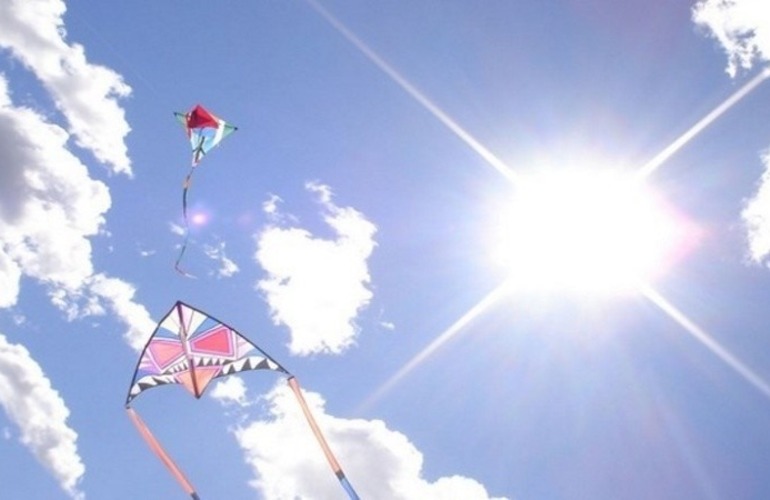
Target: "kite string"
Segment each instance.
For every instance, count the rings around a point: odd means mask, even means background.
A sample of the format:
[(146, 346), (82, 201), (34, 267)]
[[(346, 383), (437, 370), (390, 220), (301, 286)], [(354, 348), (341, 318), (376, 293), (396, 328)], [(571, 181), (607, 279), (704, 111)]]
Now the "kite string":
[(140, 417), (131, 407), (127, 407), (126, 409), (131, 420), (150, 448), (163, 463), (186, 492), (190, 495), (193, 500), (200, 500), (193, 486), (181, 470), (175, 463), (163, 448)]
[(292, 375), (288, 380), (289, 385), (299, 402), (305, 417), (321, 447), (328, 462), (337, 477), (349, 496), (351, 500), (359, 500), (359, 497), (346, 477), (340, 465), (333, 454), (318, 425), (309, 409), (300, 389), (297, 379)]

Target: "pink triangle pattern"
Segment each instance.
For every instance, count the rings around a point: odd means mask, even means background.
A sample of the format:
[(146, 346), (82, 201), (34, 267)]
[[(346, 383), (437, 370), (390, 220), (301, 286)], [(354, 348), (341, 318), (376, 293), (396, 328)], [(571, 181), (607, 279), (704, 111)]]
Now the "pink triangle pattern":
[(184, 350), (182, 345), (178, 340), (162, 339), (157, 338), (148, 344), (146, 356), (152, 363), (156, 369), (156, 373), (162, 373), (184, 356)]
[(196, 336), (190, 340), (190, 348), (193, 353), (199, 355), (208, 355), (217, 356), (230, 359), (234, 359), (236, 354), (235, 343), (235, 333), (227, 327), (220, 324), (211, 329)]

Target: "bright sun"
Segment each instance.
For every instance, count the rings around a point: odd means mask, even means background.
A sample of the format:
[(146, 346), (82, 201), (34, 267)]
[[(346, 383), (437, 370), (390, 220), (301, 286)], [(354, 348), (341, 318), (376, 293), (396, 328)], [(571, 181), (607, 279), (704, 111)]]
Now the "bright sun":
[(494, 239), (495, 259), (510, 272), (509, 283), (514, 289), (595, 293), (618, 293), (637, 290), (642, 285), (650, 282), (668, 267), (683, 243), (683, 233), (676, 217), (646, 185), (630, 176), (620, 176), (614, 173), (590, 171), (549, 172), (517, 179), (515, 196), (509, 206), (498, 213)]

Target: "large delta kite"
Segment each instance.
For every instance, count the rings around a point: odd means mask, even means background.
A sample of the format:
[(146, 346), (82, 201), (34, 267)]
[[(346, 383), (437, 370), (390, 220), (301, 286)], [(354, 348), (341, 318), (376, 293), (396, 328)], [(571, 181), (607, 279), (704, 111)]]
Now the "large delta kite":
[(125, 405), (131, 419), (151, 449), (166, 466), (182, 487), (195, 500), (200, 500), (196, 490), (153, 435), (131, 405), (136, 398), (145, 391), (162, 385), (175, 384), (181, 385), (195, 397), (200, 398), (214, 379), (250, 370), (267, 370), (277, 372), (285, 376), (329, 464), (351, 500), (358, 500), (359, 498), (329, 447), (303, 396), (297, 379), (275, 360), (232, 327), (193, 307), (178, 300), (159, 323), (142, 351), (131, 382)]

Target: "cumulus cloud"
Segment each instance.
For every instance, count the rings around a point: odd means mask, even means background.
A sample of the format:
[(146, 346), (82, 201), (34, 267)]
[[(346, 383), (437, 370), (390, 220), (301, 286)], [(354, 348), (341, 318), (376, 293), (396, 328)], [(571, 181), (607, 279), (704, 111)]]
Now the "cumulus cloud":
[[(362, 498), (377, 500), (409, 500), (417, 498), (425, 500), (441, 500), (453, 498), (467, 500), (479, 500), (491, 498), (482, 484), (470, 478), (459, 476), (442, 477), (432, 482), (422, 477), (423, 454), (401, 433), (388, 429), (384, 422), (378, 420), (344, 419), (335, 417), (325, 412), (325, 400), (318, 394), (304, 391), (304, 395), (309, 407), (351, 483)], [(342, 494), (340, 485), (330, 468), (305, 419), (295, 397), (287, 385), (280, 383), (264, 398), (269, 413), (266, 419), (253, 421), (235, 429), (235, 435), (255, 478), (249, 483), (265, 497), (277, 500), (286, 499), (337, 498)]]
[[(291, 336), (289, 348), (293, 354), (305, 355), (322, 352), (341, 353), (354, 343), (358, 330), (355, 319), (359, 311), (369, 304), (372, 294), (367, 285), (370, 280), (367, 261), (375, 246), (374, 235), (377, 228), (359, 212), (349, 207), (338, 207), (333, 203), (330, 187), (310, 182), (306, 188), (317, 196), (323, 212), (323, 221), (335, 232), (335, 239), (325, 239), (313, 236), (308, 230), (297, 227), (284, 227), (274, 224), (267, 226), (257, 237), (256, 259), (267, 274), (267, 278), (259, 281), (258, 288), (265, 294), (274, 323), (288, 326)], [(292, 221), (277, 214), (276, 197), (268, 205), (278, 221)]]
[(23, 346), (11, 343), (0, 333), (0, 404), (9, 418), (20, 430), (20, 439), (23, 445), (29, 449), (39, 462), (51, 472), (65, 491), (73, 498), (78, 499), (86, 498), (78, 488), (78, 484), (86, 470), (78, 453), (76, 442), (77, 433), (67, 425), (69, 410), (38, 364)]
[(134, 290), (130, 285), (114, 278), (93, 274), (91, 237), (98, 235), (111, 201), (106, 185), (90, 177), (87, 167), (65, 147), (68, 134), (57, 125), (47, 122), (43, 116), (28, 108), (14, 106), (8, 93), (6, 80), (0, 74), (0, 148), (3, 152), (4, 162), (0, 174), (0, 253), (0, 307), (9, 307), (17, 303), (21, 277), (28, 276), (46, 284), (53, 304), (65, 311), (70, 319), (84, 315), (104, 313), (104, 304), (130, 327), (125, 336), (134, 348), (146, 332), (149, 316), (143, 307), (133, 302)]
[[(137, 350), (155, 326), (146, 310), (134, 301), (134, 288), (126, 282), (93, 272), (91, 237), (104, 233), (105, 214), (112, 204), (107, 185), (91, 177), (86, 166), (70, 148), (70, 138), (117, 173), (132, 174), (124, 140), (129, 128), (118, 102), (130, 92), (118, 74), (109, 69), (88, 63), (82, 46), (67, 44), (63, 21), (65, 3), (55, 0), (9, 0), (0, 3), (0, 49), (6, 49), (39, 79), (66, 121), (67, 130), (33, 108), (15, 105), (5, 76), (0, 73), (0, 150), (3, 156), (0, 180), (0, 308), (10, 308), (18, 302), (22, 278), (35, 279), (45, 286), (53, 305), (65, 312), (68, 319), (111, 312), (127, 325), (126, 341)], [(85, 471), (75, 445), (77, 434), (65, 424), (69, 411), (40, 368), (23, 346), (8, 343), (0, 334), (0, 404), (11, 421), (19, 427), (22, 442), (53, 475), (73, 498), (83, 498), (77, 486)]]
[(770, 4), (765, 0), (701, 0), (693, 8), (693, 19), (696, 24), (706, 29), (719, 43), (727, 54), (728, 60), (727, 71), (731, 76), (735, 76), (739, 68), (748, 69), (756, 62), (770, 60)]
[(90, 236), (97, 234), (111, 203), (107, 187), (101, 182), (91, 178), (85, 166), (65, 147), (68, 135), (63, 129), (46, 121), (42, 116), (28, 108), (13, 106), (7, 91), (6, 81), (0, 74), (0, 148), (3, 152), (3, 167), (0, 171), (0, 233), (3, 237), (0, 247), (0, 271), (4, 284), (0, 305), (8, 307), (17, 301), (18, 282), (22, 274), (71, 290), (77, 289), (92, 272)]
[(63, 0), (4, 0), (0, 5), (0, 47), (6, 48), (40, 80), (69, 124), (69, 131), (75, 138), (78, 145), (91, 151), (99, 161), (111, 166), (113, 171), (131, 175), (131, 168), (124, 139), (130, 130), (124, 111), (118, 103), (119, 99), (129, 95), (131, 89), (123, 81), (120, 75), (108, 68), (89, 63), (82, 45), (67, 43), (63, 17), (67, 8)]
[(9, 307), (17, 303), (21, 277), (31, 277), (47, 285), (52, 303), (64, 311), (70, 319), (91, 314), (103, 314), (105, 305), (128, 325), (127, 339), (133, 347), (145, 336), (149, 316), (143, 307), (133, 302), (134, 291), (131, 285), (93, 272), (91, 237), (98, 234), (104, 223), (104, 217), (111, 204), (108, 188), (104, 183), (91, 178), (85, 165), (66, 148), (67, 132), (31, 109), (12, 105), (5, 78), (0, 74), (0, 149), (3, 153), (3, 166), (0, 170), (0, 250), (0, 307)]
[[(0, 74), (0, 151), (4, 152), (0, 177), (0, 309), (17, 304), (21, 278), (28, 277), (44, 283), (53, 304), (66, 312), (68, 319), (111, 311), (129, 327), (125, 337), (134, 348), (152, 331), (153, 325), (143, 307), (133, 301), (134, 289), (123, 281), (93, 273), (91, 237), (99, 234), (111, 201), (106, 185), (90, 177), (87, 167), (67, 148), (69, 133), (30, 108), (14, 106), (4, 76)], [(64, 424), (68, 412), (62, 400), (50, 386), (39, 367), (22, 347), (8, 344), (3, 338), (0, 349), (0, 396), (4, 410), (21, 428), (22, 441), (75, 499), (81, 496), (75, 485), (85, 471), (75, 449), (75, 433)], [(0, 25), (9, 21), (3, 16), (9, 5), (6, 1), (0, 8)], [(7, 35), (0, 26), (0, 38)]]

